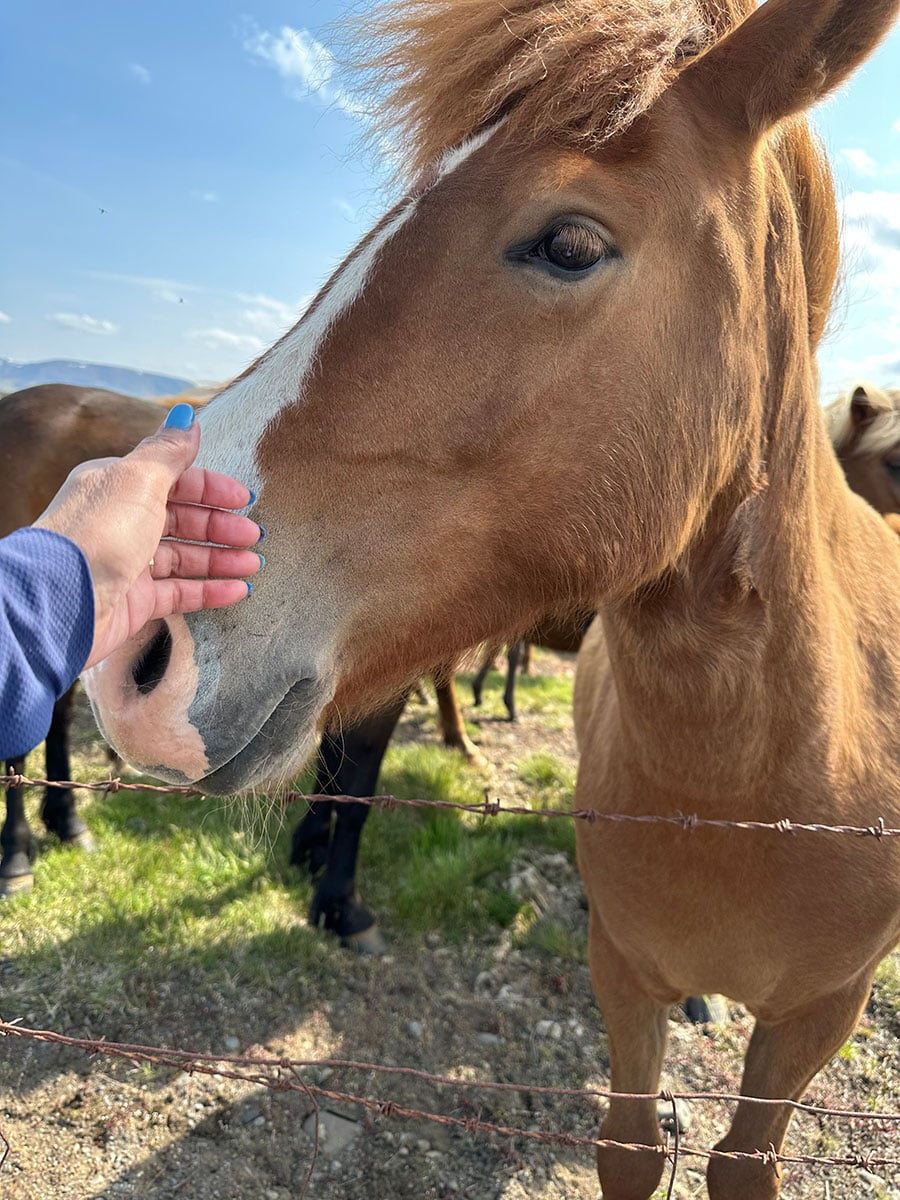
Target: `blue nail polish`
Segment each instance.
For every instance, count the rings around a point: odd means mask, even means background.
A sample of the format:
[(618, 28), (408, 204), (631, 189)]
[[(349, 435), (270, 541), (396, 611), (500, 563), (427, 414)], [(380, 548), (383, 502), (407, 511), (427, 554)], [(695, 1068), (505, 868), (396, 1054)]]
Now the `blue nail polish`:
[(253, 589), (252, 585), (249, 581), (245, 581), (246, 583), (248, 595), (252, 593)]
[(260, 570), (264, 567), (266, 563), (266, 559), (264, 555), (260, 554), (258, 555), (260, 562)]
[(250, 498), (249, 499), (247, 507), (251, 507), (256, 504), (257, 498), (257, 494), (253, 490), (248, 488)]
[(165, 421), (165, 428), (169, 428), (183, 430), (187, 430), (191, 428), (193, 424), (195, 416), (193, 408), (190, 404), (184, 403), (179, 403), (170, 410)]
[(264, 540), (267, 535), (267, 531), (265, 526), (259, 523), (259, 528), (260, 532), (258, 542)]

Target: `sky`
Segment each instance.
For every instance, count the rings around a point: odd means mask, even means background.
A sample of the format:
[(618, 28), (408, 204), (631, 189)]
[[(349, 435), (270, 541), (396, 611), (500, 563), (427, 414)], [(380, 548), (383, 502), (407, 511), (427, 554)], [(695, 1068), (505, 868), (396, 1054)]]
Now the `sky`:
[[(388, 169), (358, 147), (364, 120), (333, 74), (333, 24), (346, 10), (346, 3), (266, 0), (103, 0), (4, 0), (0, 28), (0, 355), (20, 362), (63, 357), (134, 367), (203, 382), (223, 381), (239, 371), (290, 325), (330, 272), (383, 211)], [(814, 118), (833, 159), (842, 209), (845, 251), (843, 286), (827, 342), (820, 356), (823, 397), (830, 398), (858, 376), (884, 386), (900, 386), (900, 31), (895, 31), (876, 56)]]

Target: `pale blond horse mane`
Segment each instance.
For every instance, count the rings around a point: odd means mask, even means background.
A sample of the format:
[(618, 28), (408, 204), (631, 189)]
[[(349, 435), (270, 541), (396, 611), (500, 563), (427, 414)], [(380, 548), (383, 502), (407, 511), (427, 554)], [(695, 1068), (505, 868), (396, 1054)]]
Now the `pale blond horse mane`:
[[(829, 436), (836, 453), (845, 457), (863, 457), (883, 454), (900, 444), (900, 389), (882, 389), (861, 381), (852, 385), (844, 394), (825, 409), (824, 414)], [(854, 395), (860, 388), (864, 389), (871, 407), (878, 410), (878, 414), (861, 430), (853, 421), (851, 407)]]

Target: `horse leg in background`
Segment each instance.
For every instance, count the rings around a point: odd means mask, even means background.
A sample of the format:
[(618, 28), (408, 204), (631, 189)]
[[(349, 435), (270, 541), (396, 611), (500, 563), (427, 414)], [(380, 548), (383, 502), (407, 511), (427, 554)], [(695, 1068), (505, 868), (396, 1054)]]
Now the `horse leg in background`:
[(487, 761), (465, 732), (464, 723), (455, 686), (455, 679), (453, 671), (447, 668), (442, 668), (433, 675), (444, 745), (450, 748), (458, 749), (472, 765), (485, 765)]
[(532, 670), (532, 655), (533, 647), (531, 642), (526, 640), (521, 643), (523, 648), (521, 659), (520, 675), (530, 675)]
[(482, 664), (472, 681), (473, 699), (474, 706), (481, 706), (483, 688), (484, 682), (488, 673), (494, 666), (496, 657), (499, 652), (500, 647), (489, 647), (485, 654)]
[[(337, 935), (344, 946), (362, 953), (377, 955), (384, 953), (385, 945), (374, 915), (361, 901), (356, 889), (356, 867), (362, 830), (369, 813), (369, 805), (316, 803), (319, 813), (307, 815), (294, 834), (291, 862), (297, 865), (309, 862), (311, 874), (319, 876), (310, 911), (310, 921), (314, 926), (323, 923), (326, 930)], [(371, 796), (375, 791), (383, 757), (407, 699), (405, 693), (390, 706), (339, 733), (323, 735), (318, 754), (315, 786), (317, 794)], [(334, 828), (323, 860), (321, 835), (324, 824), (330, 830), (331, 814), (323, 812), (326, 807), (335, 809)]]
[[(0, 898), (17, 893), (30, 891), (33, 886), (32, 860), (34, 853), (34, 840), (26, 815), (24, 803), (24, 788), (9, 788), (6, 792), (6, 814), (0, 837)], [(24, 774), (25, 758), (7, 760), (6, 769), (9, 774)]]
[(509, 644), (507, 648), (507, 675), (504, 693), (504, 704), (511, 722), (515, 722), (517, 718), (515, 699), (516, 671), (524, 657), (528, 644), (520, 640)]
[[(75, 794), (71, 789), (47, 788), (41, 806), (40, 815), (48, 831), (54, 833), (60, 840), (86, 852), (94, 852), (95, 843), (87, 827), (77, 812)], [(55, 703), (50, 729), (45, 743), (46, 763), (46, 778), (51, 781), (71, 779), (69, 752), (69, 734), (75, 690), (74, 686)]]

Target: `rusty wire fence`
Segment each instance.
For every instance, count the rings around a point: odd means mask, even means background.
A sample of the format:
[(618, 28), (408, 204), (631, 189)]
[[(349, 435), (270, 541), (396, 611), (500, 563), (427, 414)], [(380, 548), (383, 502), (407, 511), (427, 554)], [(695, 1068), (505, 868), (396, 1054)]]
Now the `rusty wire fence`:
[[(570, 1148), (618, 1148), (628, 1152), (661, 1155), (669, 1166), (667, 1197), (672, 1198), (679, 1164), (687, 1159), (726, 1159), (761, 1162), (776, 1172), (783, 1166), (802, 1165), (871, 1171), (877, 1168), (900, 1168), (900, 1155), (852, 1151), (830, 1155), (781, 1154), (773, 1146), (753, 1152), (726, 1151), (687, 1146), (680, 1137), (677, 1101), (788, 1107), (798, 1114), (874, 1128), (895, 1142), (900, 1130), (900, 1111), (870, 1111), (820, 1107), (795, 1101), (749, 1097), (725, 1092), (693, 1092), (623, 1093), (600, 1089), (561, 1088), (485, 1080), (464, 1080), (403, 1066), (393, 1066), (343, 1059), (295, 1059), (254, 1055), (225, 1055), (73, 1037), (0, 1020), (0, 1036), (63, 1045), (86, 1053), (183, 1072), (246, 1082), (280, 1093), (299, 1092), (307, 1097), (314, 1120), (313, 1152), (299, 1197), (305, 1198), (318, 1160), (320, 1105), (322, 1101), (356, 1105), (378, 1123), (398, 1118), (419, 1120), (457, 1129), (471, 1136), (486, 1134)], [(672, 1133), (657, 1147), (584, 1136), (561, 1130), (525, 1129), (484, 1120), (482, 1116), (454, 1116), (408, 1106), (391, 1098), (325, 1087), (303, 1076), (324, 1069), (334, 1072), (367, 1073), (387, 1078), (414, 1078), (459, 1097), (461, 1093), (514, 1093), (588, 1102), (617, 1099), (654, 1101), (672, 1107)], [(838, 836), (869, 839), (879, 842), (900, 837), (900, 828), (889, 827), (881, 817), (869, 826), (830, 825), (816, 823), (735, 821), (678, 813), (670, 815), (605, 813), (587, 809), (556, 810), (506, 804), (485, 792), (484, 800), (477, 804), (401, 798), (390, 795), (359, 797), (286, 792), (278, 798), (281, 804), (328, 802), (388, 809), (403, 807), (448, 809), (485, 819), (506, 815), (536, 818), (647, 825), (667, 825), (689, 836), (694, 830), (705, 828), (784, 836)], [(206, 794), (191, 787), (123, 783), (119, 778), (90, 782), (42, 780), (12, 773), (0, 776), (0, 789), (43, 787), (73, 788), (110, 793), (122, 790), (204, 798)], [(11, 1146), (0, 1129), (0, 1171)]]

